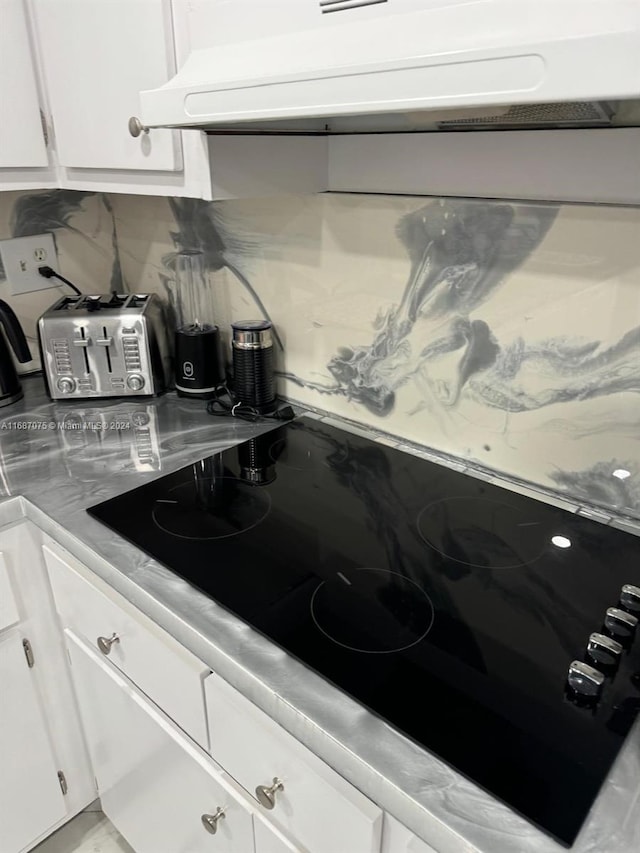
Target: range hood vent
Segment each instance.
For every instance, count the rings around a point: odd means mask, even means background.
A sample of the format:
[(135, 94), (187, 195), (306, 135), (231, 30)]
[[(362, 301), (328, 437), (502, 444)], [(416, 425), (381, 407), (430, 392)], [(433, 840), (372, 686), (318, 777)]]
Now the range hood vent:
[(556, 103), (515, 105), (491, 115), (465, 118), (461, 117), (437, 122), (438, 128), (443, 130), (460, 128), (479, 129), (562, 127), (608, 127), (612, 124), (613, 109), (607, 102), (563, 102)]
[[(141, 93), (141, 123), (148, 127), (193, 127), (216, 131), (394, 132), (398, 131), (542, 127), (600, 127), (620, 124), (612, 107), (640, 98), (640, 3), (635, 0), (444, 0), (281, 0), (262, 21), (262, 31), (251, 30), (245, 40), (216, 42), (215, 26), (205, 27), (192, 10), (193, 42), (197, 44), (176, 76), (160, 88)], [(244, 7), (250, 20), (252, 1), (234, 0), (234, 4), (215, 4), (216, 14), (242, 14)], [(292, 31), (294, 19), (306, 21), (306, 29)]]

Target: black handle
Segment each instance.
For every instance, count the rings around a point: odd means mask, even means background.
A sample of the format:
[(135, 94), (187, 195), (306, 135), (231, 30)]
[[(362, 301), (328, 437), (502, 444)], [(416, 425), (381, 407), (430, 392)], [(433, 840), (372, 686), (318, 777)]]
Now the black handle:
[(27, 341), (19, 321), (17, 317), (9, 305), (0, 299), (0, 321), (5, 331), (8, 340), (19, 362), (24, 363), (29, 362), (32, 358)]

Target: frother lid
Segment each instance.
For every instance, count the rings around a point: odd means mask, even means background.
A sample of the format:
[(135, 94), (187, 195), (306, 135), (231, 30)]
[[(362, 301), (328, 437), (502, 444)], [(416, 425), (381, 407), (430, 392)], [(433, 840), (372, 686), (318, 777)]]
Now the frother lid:
[(267, 320), (248, 320), (244, 321), (236, 321), (232, 323), (233, 335), (232, 346), (238, 349), (262, 349), (272, 346), (271, 322)]

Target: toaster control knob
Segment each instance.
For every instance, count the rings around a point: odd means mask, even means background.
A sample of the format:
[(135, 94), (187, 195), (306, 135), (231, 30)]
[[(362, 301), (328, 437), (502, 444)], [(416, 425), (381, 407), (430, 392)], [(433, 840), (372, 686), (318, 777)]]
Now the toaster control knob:
[(592, 633), (589, 638), (587, 649), (587, 656), (595, 663), (611, 667), (618, 664), (624, 647), (618, 642), (600, 633)]
[(622, 588), (620, 596), (620, 605), (629, 611), (636, 612), (640, 612), (640, 587), (630, 584), (625, 584)]
[(605, 619), (605, 627), (613, 636), (624, 639), (628, 639), (632, 637), (638, 624), (638, 618), (631, 614), (618, 608), (607, 608)]
[(127, 379), (127, 384), (130, 389), (134, 391), (139, 391), (144, 387), (145, 383), (144, 377), (138, 374), (131, 374)]
[(57, 387), (60, 392), (66, 394), (72, 393), (75, 389), (76, 385), (75, 381), (69, 377), (61, 377), (57, 382)]
[(567, 683), (570, 689), (577, 695), (586, 699), (596, 699), (600, 694), (604, 683), (605, 677), (600, 671), (589, 665), (580, 661), (573, 661), (569, 668)]

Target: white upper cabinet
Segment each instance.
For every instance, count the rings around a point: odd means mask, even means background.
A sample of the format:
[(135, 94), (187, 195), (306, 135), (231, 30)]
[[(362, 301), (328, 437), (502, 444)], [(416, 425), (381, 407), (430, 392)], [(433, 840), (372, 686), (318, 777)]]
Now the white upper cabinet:
[(40, 98), (38, 89), (36, 66), (31, 45), (29, 28), (23, 0), (0, 0), (0, 189), (22, 189), (34, 186), (50, 186), (53, 179), (43, 128)]
[(128, 118), (138, 113), (138, 89), (166, 81), (174, 69), (173, 37), (169, 4), (162, 0), (34, 0), (49, 98), (55, 121), (57, 161), (67, 168), (179, 171), (183, 165), (179, 134), (175, 131), (159, 129), (135, 138), (128, 132)]
[[(140, 115), (140, 91), (159, 88), (174, 76), (191, 52), (193, 40), (200, 37), (200, 26), (210, 32), (219, 21), (221, 35), (242, 31), (242, 21), (237, 15), (229, 17), (224, 3), (211, 2), (209, 10), (196, 16), (190, 0), (0, 0), (0, 190), (60, 187), (79, 190), (200, 198), (206, 200), (323, 191), (327, 188), (327, 146), (317, 139), (297, 136), (277, 143), (257, 135), (238, 140), (208, 135), (197, 129), (141, 128), (132, 134), (129, 120)], [(266, 9), (251, 13), (242, 4), (242, 16), (260, 30), (271, 18)], [(48, 143), (42, 125), (50, 130)]]
[(39, 97), (34, 66), (32, 60), (28, 29), (22, 0), (1, 0), (2, 24), (0, 28), (0, 164), (1, 168), (14, 167), (46, 167), (48, 163), (47, 151), (41, 122)]
[(211, 197), (206, 139), (199, 131), (182, 132), (165, 129), (155, 129), (135, 137), (129, 131), (128, 120), (139, 113), (139, 91), (145, 87), (161, 85), (175, 72), (176, 60), (171, 1), (165, 0), (32, 0), (45, 80), (53, 118), (60, 185), (69, 188), (107, 190), (123, 192)]

